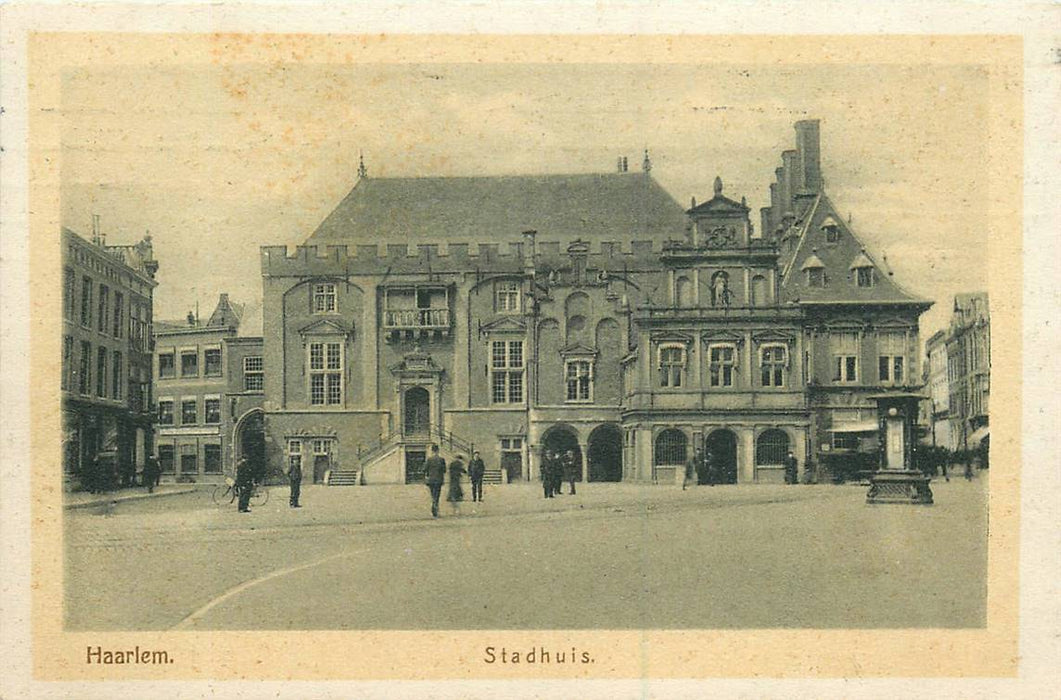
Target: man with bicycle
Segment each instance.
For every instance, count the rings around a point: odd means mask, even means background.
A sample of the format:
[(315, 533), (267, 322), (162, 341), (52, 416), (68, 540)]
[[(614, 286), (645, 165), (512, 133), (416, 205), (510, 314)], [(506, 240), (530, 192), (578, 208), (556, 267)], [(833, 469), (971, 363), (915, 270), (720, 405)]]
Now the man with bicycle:
[(251, 497), (255, 472), (253, 466), (246, 457), (240, 459), (237, 465), (236, 476), (236, 486), (239, 495), (238, 502), (238, 512), (250, 512), (249, 507), (249, 502)]

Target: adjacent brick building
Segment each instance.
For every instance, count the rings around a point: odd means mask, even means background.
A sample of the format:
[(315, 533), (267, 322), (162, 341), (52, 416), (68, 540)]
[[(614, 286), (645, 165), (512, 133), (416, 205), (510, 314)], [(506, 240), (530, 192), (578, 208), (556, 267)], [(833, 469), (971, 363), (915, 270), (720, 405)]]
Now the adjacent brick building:
[(840, 216), (822, 187), (818, 121), (797, 123), (797, 149), (785, 152), (757, 231), (745, 202), (728, 198), (718, 178), (711, 199), (684, 209), (653, 179), (647, 152), (640, 172), (502, 177), (360, 179), (349, 194), (294, 254), (282, 247), (262, 248), (265, 444), (272, 469), (298, 458), (308, 479), (357, 470), (364, 483), (415, 481), (429, 444), (440, 443), (448, 454), (478, 449), (499, 479), (535, 479), (543, 451), (574, 451), (586, 480), (674, 481), (695, 445), (710, 449), (728, 482), (781, 481), (784, 456), (791, 449), (805, 466), (829, 453), (872, 449), (876, 433), (873, 393), (918, 385), (918, 317), (931, 303), (904, 291)]
[(209, 482), (221, 480), (226, 472), (232, 473), (236, 459), (244, 448), (261, 455), (262, 339), (238, 336), (244, 306), (230, 302), (227, 294), (222, 293), (211, 316), (203, 323), (191, 312), (185, 321), (155, 323), (155, 370), (157, 425), (156, 453), (164, 480), (183, 482)]
[(63, 429), (64, 481), (67, 488), (111, 487), (131, 483), (153, 449), (151, 349), (154, 279), (159, 264), (154, 260), (150, 235), (134, 245), (107, 245), (97, 217), (93, 218), (93, 235), (89, 241), (67, 228), (62, 229), (63, 286), (63, 326), (61, 378)]

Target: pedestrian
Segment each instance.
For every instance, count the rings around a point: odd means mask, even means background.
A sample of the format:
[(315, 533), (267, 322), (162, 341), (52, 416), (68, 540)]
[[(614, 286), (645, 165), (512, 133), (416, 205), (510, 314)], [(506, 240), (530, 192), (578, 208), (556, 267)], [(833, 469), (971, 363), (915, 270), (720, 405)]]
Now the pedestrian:
[[(576, 495), (575, 482), (578, 476), (578, 466), (576, 460), (574, 450), (568, 450), (565, 454), (562, 461), (562, 474), (563, 480), (568, 481), (570, 490), (569, 495)], [(557, 490), (560, 491), (560, 485), (558, 484)]]
[(293, 459), (288, 474), (290, 490), (289, 506), (292, 508), (300, 508), (301, 506), (299, 502), (300, 496), (301, 483), (303, 478), (300, 459)]
[(785, 483), (791, 485), (798, 485), (798, 461), (791, 450), (789, 450), (785, 462)]
[(541, 475), (544, 493), (545, 498), (553, 498), (554, 476), (554, 454), (546, 450), (543, 454), (541, 464)]
[(715, 456), (712, 450), (708, 449), (703, 459), (703, 468), (704, 480), (700, 483), (705, 483), (710, 486), (714, 486), (718, 478), (717, 467)]
[(449, 488), (447, 497), (447, 501), (451, 503), (453, 511), (456, 512), (458, 508), (458, 504), (463, 500), (463, 492), (461, 484), (461, 477), (466, 471), (463, 463), (464, 455), (458, 454), (456, 458), (449, 464)]
[(147, 487), (149, 493), (153, 493), (155, 487), (158, 479), (159, 469), (158, 460), (153, 456), (148, 456), (145, 462), (142, 479), (143, 485)]
[(439, 450), (438, 445), (432, 445), (431, 449), (432, 455), (424, 462), (425, 476), (425, 482), (429, 489), (431, 497), (431, 508), (432, 516), (436, 518), (439, 517), (439, 500), (446, 469), (446, 461), (439, 456)]
[(473, 501), (482, 502), (482, 487), (485, 470), (485, 466), (478, 451), (474, 451), (472, 459), (468, 466), (468, 472), (471, 484)]
[(244, 513), (249, 512), (249, 504), (253, 486), (254, 466), (245, 456), (238, 461), (236, 472), (236, 487), (238, 494), (238, 512)]
[(698, 446), (694, 451), (694, 455), (686, 463), (684, 477), (682, 483), (682, 491), (686, 490), (691, 483), (695, 484), (699, 474), (702, 470), (703, 455), (701, 450)]
[(563, 478), (563, 455), (558, 451), (553, 452), (552, 467), (552, 492), (554, 496), (562, 495), (561, 485)]

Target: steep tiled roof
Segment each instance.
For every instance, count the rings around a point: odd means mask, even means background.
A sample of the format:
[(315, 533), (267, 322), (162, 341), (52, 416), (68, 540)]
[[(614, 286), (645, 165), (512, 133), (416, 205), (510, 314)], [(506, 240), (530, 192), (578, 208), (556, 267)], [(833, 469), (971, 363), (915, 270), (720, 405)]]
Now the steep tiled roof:
[(647, 173), (616, 173), (606, 174), (415, 178), (362, 178), (313, 233), (306, 243), (469, 242), (519, 240), (523, 230), (537, 229), (539, 240), (589, 241), (643, 239), (663, 240), (684, 238), (687, 222), (682, 207)]
[[(928, 304), (929, 302), (906, 291), (897, 284), (885, 267), (877, 263), (848, 225), (844, 221), (826, 195), (822, 193), (806, 204), (796, 215), (797, 219), (792, 229), (783, 234), (783, 238), (794, 235), (798, 241), (791, 253), (782, 254), (780, 263), (783, 274), (781, 289), (781, 301), (848, 303), (913, 303)], [(803, 269), (814, 256), (825, 268), (826, 285), (820, 288), (809, 287)], [(871, 287), (857, 287), (852, 268), (868, 263), (875, 268), (874, 282)], [(837, 227), (839, 235), (836, 242), (829, 242), (823, 226), (827, 221)]]

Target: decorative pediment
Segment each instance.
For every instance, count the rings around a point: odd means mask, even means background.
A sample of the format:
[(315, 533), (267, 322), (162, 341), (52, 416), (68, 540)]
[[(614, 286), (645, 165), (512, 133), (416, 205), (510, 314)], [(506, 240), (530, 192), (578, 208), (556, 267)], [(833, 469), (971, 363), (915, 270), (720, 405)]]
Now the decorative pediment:
[(745, 341), (745, 336), (726, 330), (705, 331), (701, 336), (701, 339), (704, 344), (715, 344), (728, 343), (736, 345), (741, 348)]
[(897, 317), (890, 317), (874, 322), (874, 327), (880, 329), (898, 331), (913, 331), (916, 327), (914, 324), (907, 320)]
[(598, 353), (597, 349), (588, 346), (581, 343), (577, 343), (570, 344), (561, 349), (560, 352), (561, 356), (565, 357), (571, 357), (575, 356), (580, 357), (596, 357)]
[(693, 336), (685, 333), (673, 331), (662, 331), (651, 335), (651, 340), (656, 343), (679, 343), (687, 345), (693, 341)]
[(419, 347), (415, 347), (411, 352), (405, 354), (400, 362), (390, 367), (390, 371), (397, 376), (409, 376), (440, 375), (444, 369), (434, 361), (430, 354), (421, 351)]
[(493, 333), (517, 333), (522, 334), (526, 333), (527, 327), (525, 322), (520, 317), (512, 316), (503, 316), (486, 323), (480, 324), (479, 329), (480, 336), (487, 336)]
[(826, 323), (826, 329), (830, 331), (865, 331), (867, 327), (867, 322), (854, 318), (840, 318), (831, 320)]
[(795, 335), (772, 329), (769, 330), (753, 333), (752, 337), (755, 342), (759, 344), (770, 343), (778, 343), (791, 344), (795, 339)]
[(353, 336), (353, 328), (333, 319), (321, 319), (299, 329), (298, 330), (299, 335), (305, 338), (309, 336), (317, 336), (340, 335), (345, 336), (348, 338)]

